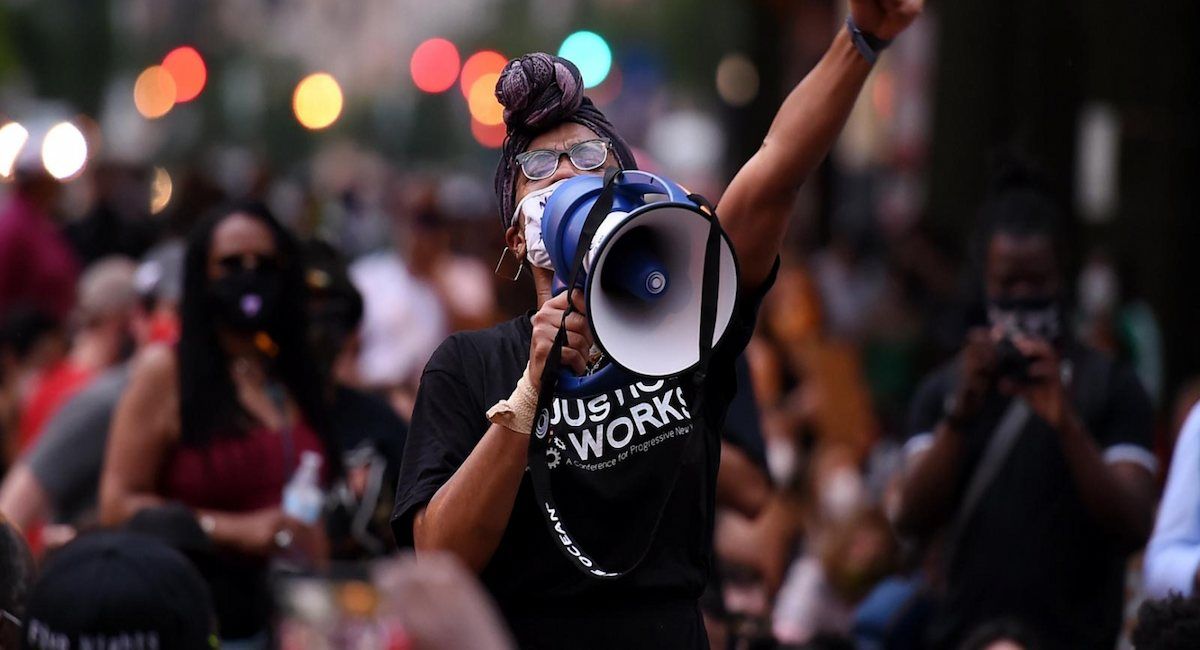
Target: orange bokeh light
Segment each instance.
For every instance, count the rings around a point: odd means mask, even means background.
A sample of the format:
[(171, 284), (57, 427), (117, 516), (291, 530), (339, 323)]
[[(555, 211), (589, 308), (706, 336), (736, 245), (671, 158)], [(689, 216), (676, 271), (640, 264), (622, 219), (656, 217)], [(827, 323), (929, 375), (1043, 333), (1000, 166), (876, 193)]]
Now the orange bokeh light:
[(508, 59), (498, 52), (487, 50), (476, 53), (469, 57), (464, 63), (460, 77), (460, 87), (464, 97), (469, 98), (472, 86), (482, 76), (486, 74), (494, 74), (499, 75), (507, 64)]
[(495, 88), (499, 75), (495, 73), (489, 73), (479, 77), (472, 86), (468, 98), (468, 108), (473, 119), (487, 126), (495, 126), (503, 123), (503, 107), (495, 97)]
[(174, 49), (163, 58), (162, 66), (172, 77), (176, 86), (176, 103), (183, 103), (195, 99), (202, 91), (206, 83), (207, 75), (205, 63), (197, 50), (189, 46), (185, 46)]
[(441, 93), (453, 86), (458, 75), (460, 63), (460, 56), (454, 44), (444, 38), (431, 38), (421, 43), (414, 52), (410, 61), (410, 72), (414, 83), (420, 90), (431, 93)]
[(475, 119), (471, 119), (471, 132), (476, 141), (484, 147), (496, 149), (502, 147), (506, 133), (504, 124), (490, 125), (484, 124)]
[(175, 103), (177, 94), (176, 84), (171, 74), (164, 67), (155, 65), (145, 69), (137, 78), (134, 88), (134, 99), (135, 107), (142, 116), (150, 119), (154, 119), (164, 116), (171, 110)]
[(302, 126), (311, 130), (319, 130), (328, 127), (337, 120), (343, 110), (344, 98), (340, 86), (334, 77), (328, 73), (315, 73), (306, 77), (297, 85), (293, 95), (293, 113)]

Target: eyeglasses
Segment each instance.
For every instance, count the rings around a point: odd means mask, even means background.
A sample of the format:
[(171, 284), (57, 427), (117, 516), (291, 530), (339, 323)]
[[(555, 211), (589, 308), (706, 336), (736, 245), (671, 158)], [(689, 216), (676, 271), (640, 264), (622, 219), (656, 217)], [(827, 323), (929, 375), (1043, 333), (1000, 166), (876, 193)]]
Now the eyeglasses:
[(518, 155), (515, 159), (527, 179), (531, 181), (536, 181), (548, 178), (556, 172), (562, 156), (566, 154), (573, 166), (580, 171), (589, 171), (597, 169), (605, 164), (612, 143), (604, 139), (594, 139), (575, 144), (566, 151), (547, 149), (530, 150)]

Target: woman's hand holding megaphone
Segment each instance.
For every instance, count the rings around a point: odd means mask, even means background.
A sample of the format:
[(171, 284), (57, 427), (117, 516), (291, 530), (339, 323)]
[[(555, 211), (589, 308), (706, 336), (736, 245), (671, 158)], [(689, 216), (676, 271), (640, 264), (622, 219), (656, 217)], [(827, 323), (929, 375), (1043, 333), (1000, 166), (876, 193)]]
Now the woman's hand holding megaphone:
[[(530, 350), (529, 373), (534, 389), (539, 391), (542, 372), (548, 355), (554, 343), (564, 312), (568, 309), (567, 292), (563, 291), (545, 302), (532, 319), (533, 331)], [(586, 372), (588, 362), (594, 342), (586, 315), (586, 303), (583, 292), (577, 288), (572, 291), (574, 305), (580, 310), (573, 312), (566, 319), (567, 341), (562, 350), (561, 361), (563, 365), (582, 375)]]

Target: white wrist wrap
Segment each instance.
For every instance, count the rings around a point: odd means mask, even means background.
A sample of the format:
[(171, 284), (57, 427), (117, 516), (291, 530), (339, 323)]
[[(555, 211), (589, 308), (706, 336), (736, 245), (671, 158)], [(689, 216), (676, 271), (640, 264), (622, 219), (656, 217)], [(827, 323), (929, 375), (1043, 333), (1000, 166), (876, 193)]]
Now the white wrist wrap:
[(513, 431), (527, 435), (531, 433), (535, 412), (537, 407), (538, 395), (531, 381), (528, 365), (510, 397), (500, 401), (487, 411), (487, 419), (494, 424), (500, 425)]

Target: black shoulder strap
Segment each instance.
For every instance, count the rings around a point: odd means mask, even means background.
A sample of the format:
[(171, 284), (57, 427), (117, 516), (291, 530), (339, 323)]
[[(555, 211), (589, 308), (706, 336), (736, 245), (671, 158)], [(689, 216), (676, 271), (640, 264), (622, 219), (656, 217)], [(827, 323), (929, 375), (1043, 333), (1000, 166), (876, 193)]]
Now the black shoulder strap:
[[(602, 568), (592, 556), (583, 550), (568, 530), (553, 496), (548, 463), (549, 444), (560, 444), (550, 430), (551, 410), (560, 372), (561, 352), (567, 338), (565, 324), (567, 316), (578, 309), (568, 293), (568, 306), (542, 372), (536, 419), (529, 447), (527, 461), (535, 496), (548, 528), (558, 547), (571, 564), (587, 575), (604, 579), (618, 578), (633, 570), (643, 561), (653, 542), (669, 497), (665, 499), (654, 519), (650, 540), (628, 567), (613, 569)], [(705, 435), (695, 429), (703, 427), (703, 384), (712, 351), (712, 342), (715, 329), (720, 261), (721, 228), (710, 203), (702, 197), (691, 195), (691, 199), (703, 208), (710, 225), (705, 254), (701, 303), (700, 342), (699, 363), (694, 373), (696, 398), (692, 404), (693, 426), (682, 452), (687, 455), (693, 439)], [(602, 191), (589, 212), (581, 231), (567, 286), (568, 292), (576, 286), (585, 256), (600, 224), (611, 212), (618, 170), (611, 169), (606, 172)], [(682, 463), (675, 463), (671, 491), (677, 483)]]

